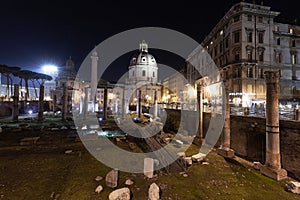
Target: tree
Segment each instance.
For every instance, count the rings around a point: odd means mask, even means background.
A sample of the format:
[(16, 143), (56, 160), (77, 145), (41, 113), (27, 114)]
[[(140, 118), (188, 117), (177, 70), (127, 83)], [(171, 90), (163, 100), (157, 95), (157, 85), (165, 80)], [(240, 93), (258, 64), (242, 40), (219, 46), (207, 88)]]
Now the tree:
[(31, 81), (34, 88), (35, 93), (35, 97), (38, 98), (38, 96), (36, 88), (35, 81), (37, 81), (37, 83), (40, 78), (40, 74), (36, 72), (32, 72), (30, 78)]
[(52, 76), (45, 74), (41, 73), (37, 73), (38, 79), (39, 80), (42, 80), (40, 82), (38, 81), (39, 85), (44, 85), (45, 81), (51, 81), (52, 80)]
[[(23, 83), (22, 82), (23, 79), (25, 83), (25, 91), (26, 89), (25, 98), (25, 103), (27, 103), (29, 96), (29, 86), (28, 82), (31, 78), (32, 80), (32, 78), (34, 74), (32, 71), (28, 70), (22, 70), (16, 73), (19, 77), (21, 79), (20, 83)], [(22, 88), (22, 84), (19, 84), (21, 85)]]
[[(6, 75), (7, 83), (6, 96), (8, 100), (10, 98), (10, 94), (14, 93), (12, 91), (13, 90), (12, 87), (13, 82), (11, 76), (11, 74), (15, 75), (20, 69), (20, 67), (10, 67), (6, 65), (2, 64), (0, 64), (0, 73), (4, 75), (5, 77)], [(9, 91), (9, 85), (11, 85), (11, 91), (10, 93)]]

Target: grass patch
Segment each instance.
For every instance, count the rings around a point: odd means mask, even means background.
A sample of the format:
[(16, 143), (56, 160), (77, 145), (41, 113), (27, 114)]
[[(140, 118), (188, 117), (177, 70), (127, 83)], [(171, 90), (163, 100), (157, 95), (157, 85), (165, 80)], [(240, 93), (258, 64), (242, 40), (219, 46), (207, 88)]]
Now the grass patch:
[[(4, 199), (17, 200), (21, 199), (36, 200), (51, 199), (50, 196), (53, 192), (60, 195), (59, 199), (76, 200), (86, 200), (107, 199), (109, 193), (114, 190), (105, 186), (105, 176), (111, 169), (94, 158), (84, 147), (81, 142), (75, 142), (73, 138), (68, 138), (68, 132), (52, 132), (34, 133), (30, 132), (10, 133), (2, 133), (0, 138), (1, 144), (7, 144), (0, 147), (0, 199)], [(188, 168), (186, 173), (188, 177), (178, 174), (165, 175), (167, 174), (157, 172), (158, 176), (152, 179), (145, 178), (143, 174), (134, 174), (123, 172), (119, 172), (119, 177), (118, 188), (125, 187), (125, 180), (130, 177), (135, 183), (129, 187), (132, 193), (132, 200), (138, 200), (147, 199), (147, 195), (150, 184), (154, 182), (162, 189), (161, 200), (178, 199), (189, 200), (212, 199), (224, 199), (228, 200), (243, 199), (263, 199), (300, 200), (300, 196), (285, 191), (284, 188), (286, 181), (275, 181), (262, 175), (250, 167), (248, 163), (239, 159), (231, 160), (225, 159), (219, 155), (213, 150), (207, 156), (208, 165), (197, 163)], [(41, 134), (41, 144), (30, 146), (19, 146), (15, 137), (21, 138), (28, 134)], [(130, 150), (125, 140), (114, 144), (127, 151), (142, 152), (142, 148), (137, 145), (136, 149)], [(199, 147), (195, 145), (191, 145), (186, 151), (187, 156), (199, 153)], [(100, 184), (105, 188), (100, 194), (96, 194), (94, 190)], [(71, 148), (74, 152), (68, 156), (64, 151)], [(103, 180), (97, 182), (94, 180), (96, 176), (102, 176)]]

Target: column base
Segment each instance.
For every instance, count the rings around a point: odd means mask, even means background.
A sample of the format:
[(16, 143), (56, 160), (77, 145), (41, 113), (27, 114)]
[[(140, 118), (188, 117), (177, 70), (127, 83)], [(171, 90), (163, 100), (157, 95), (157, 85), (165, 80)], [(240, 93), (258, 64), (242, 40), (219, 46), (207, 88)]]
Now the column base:
[(265, 165), (263, 165), (260, 170), (261, 174), (265, 175), (266, 176), (276, 180), (279, 181), (287, 178), (287, 172), (286, 170), (281, 168), (282, 169), (273, 169)]
[(218, 155), (219, 155), (226, 158), (232, 158), (236, 155), (235, 154), (234, 150), (230, 149), (228, 150), (220, 148), (218, 149), (217, 150)]
[(197, 136), (196, 136), (193, 141), (192, 143), (198, 146), (201, 146), (202, 145), (203, 139), (201, 137)]

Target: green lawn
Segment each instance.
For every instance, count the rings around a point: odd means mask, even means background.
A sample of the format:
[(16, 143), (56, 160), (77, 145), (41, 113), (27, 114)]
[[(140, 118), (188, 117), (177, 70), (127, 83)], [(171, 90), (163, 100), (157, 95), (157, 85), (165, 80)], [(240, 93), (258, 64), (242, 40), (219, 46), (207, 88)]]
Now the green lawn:
[[(107, 199), (108, 194), (113, 190), (105, 186), (105, 182), (103, 178), (99, 183), (93, 179), (99, 175), (103, 177), (112, 169), (107, 167), (98, 161), (83, 149), (79, 149), (77, 145), (77, 150), (74, 154), (66, 155), (63, 149), (52, 152), (49, 150), (40, 152), (32, 150), (33, 153), (27, 149), (0, 149), (1, 153), (0, 172), (0, 199), (26, 199), (30, 200), (39, 199), (50, 199), (51, 193), (61, 194), (59, 199), (65, 199), (69, 200), (76, 199)], [(210, 165), (195, 164), (187, 170), (187, 178), (179, 174), (167, 175), (159, 172), (157, 177), (150, 180), (144, 178), (143, 174), (131, 174), (120, 172), (118, 188), (125, 186), (126, 177), (131, 178), (135, 183), (129, 187), (132, 192), (132, 198), (137, 200), (146, 199), (148, 187), (152, 182), (156, 182), (162, 190), (162, 199), (254, 199), (300, 199), (300, 196), (289, 193), (284, 190), (285, 181), (279, 182), (270, 179), (249, 168), (245, 164), (235, 161), (227, 161), (212, 151), (207, 158)], [(100, 194), (96, 194), (94, 191), (98, 184), (102, 184), (105, 188)], [(191, 151), (196, 151), (196, 147), (193, 146)]]
[[(80, 141), (76, 142), (74, 138), (68, 137), (68, 133), (63, 131), (53, 132), (50, 131), (41, 133), (32, 130), (27, 132), (6, 132), (0, 133), (0, 199), (18, 200), (22, 199), (27, 200), (37, 200), (50, 199), (51, 194), (60, 194), (58, 199), (73, 200), (86, 200), (107, 199), (109, 194), (113, 189), (105, 187), (105, 176), (111, 169), (100, 162), (87, 152)], [(162, 191), (161, 194), (161, 200), (173, 200), (180, 199), (184, 200), (215, 199), (237, 200), (246, 199), (253, 200), (268, 199), (273, 200), (278, 199), (283, 200), (300, 199), (300, 195), (296, 195), (285, 191), (284, 186), (287, 180), (278, 182), (268, 178), (251, 168), (248, 162), (241, 159), (227, 160), (216, 154), (216, 151), (211, 151), (207, 157), (208, 165), (198, 164), (194, 164), (187, 169), (187, 178), (180, 174), (174, 174), (170, 175), (160, 172), (155, 172), (158, 176), (152, 179), (146, 179), (143, 174), (133, 174), (120, 172), (118, 188), (125, 187), (125, 180), (130, 177), (135, 183), (129, 187), (132, 193), (132, 200), (146, 200), (148, 189), (151, 183), (156, 182)], [(34, 146), (18, 146), (18, 140), (23, 137), (40, 135), (40, 143)], [(186, 152), (188, 156), (198, 153), (199, 148), (193, 144)], [(94, 190), (100, 184), (105, 188), (100, 194), (96, 194)], [(127, 144), (124, 141), (119, 143), (120, 147), (126, 150), (130, 151)], [(63, 152), (68, 149), (73, 149), (74, 153), (68, 155)], [(96, 176), (102, 176), (104, 179), (99, 182), (94, 181)], [(133, 151), (142, 152), (138, 147)]]

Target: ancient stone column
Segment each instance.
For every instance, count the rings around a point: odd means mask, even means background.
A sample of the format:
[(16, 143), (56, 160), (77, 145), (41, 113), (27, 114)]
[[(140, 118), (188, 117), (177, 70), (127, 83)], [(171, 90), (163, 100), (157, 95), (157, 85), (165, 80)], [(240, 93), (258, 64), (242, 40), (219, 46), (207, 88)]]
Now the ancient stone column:
[(218, 154), (224, 157), (226, 157), (230, 158), (234, 157), (234, 152), (230, 147), (230, 109), (229, 98), (229, 94), (231, 89), (230, 84), (227, 80), (224, 85), (225, 85), (225, 102), (226, 106), (225, 113), (225, 118), (223, 130), (221, 140), (221, 146), (218, 150)]
[(18, 84), (14, 84), (14, 89), (13, 104), (13, 115), (12, 120), (14, 121), (18, 121), (19, 109), (19, 105), (18, 107), (19, 101), (19, 86)]
[(57, 112), (56, 111), (57, 103), (57, 97), (58, 96), (54, 95), (53, 100), (53, 113)]
[(83, 113), (84, 119), (87, 117), (88, 113), (88, 103), (89, 95), (88, 97), (89, 92), (89, 88), (87, 87), (84, 88), (84, 92), (83, 107)]
[(126, 102), (125, 95), (125, 86), (122, 91), (122, 118), (126, 117), (125, 116), (126, 110), (125, 100)]
[(137, 114), (139, 119), (140, 119), (141, 115), (141, 108), (142, 110), (141, 103), (141, 90), (139, 89), (136, 90), (137, 93), (136, 98), (137, 98), (136, 109)]
[(158, 114), (158, 110), (157, 97), (157, 92), (158, 91), (154, 90), (154, 116), (153, 114), (154, 119), (157, 118)]
[(200, 146), (202, 142), (203, 136), (203, 86), (201, 84), (197, 84), (197, 93), (198, 109), (199, 118), (198, 129), (198, 133), (194, 139), (193, 143)]
[(92, 112), (96, 112), (95, 111), (96, 95), (98, 82), (97, 80), (98, 66), (98, 58), (99, 60), (98, 54), (95, 48), (91, 56), (91, 93), (90, 100), (92, 103)]
[(286, 170), (281, 168), (280, 147), (279, 115), (278, 106), (278, 94), (279, 78), (280, 76), (279, 71), (265, 71), (266, 81), (266, 156), (265, 165), (261, 169), (262, 174), (263, 174), (274, 179), (279, 180), (286, 178), (287, 174)]
[(65, 85), (63, 88), (63, 96), (62, 111), (62, 120), (65, 121), (66, 121), (67, 110), (68, 98), (67, 88)]
[(107, 95), (108, 97), (107, 91), (108, 93), (107, 88), (104, 88), (104, 95), (103, 99), (104, 97), (103, 104), (103, 120), (106, 120), (107, 118)]
[(300, 108), (297, 108), (295, 111), (295, 120), (300, 121)]
[(44, 104), (44, 85), (40, 85), (39, 100), (39, 106), (38, 115), (38, 119), (39, 121), (43, 121)]

